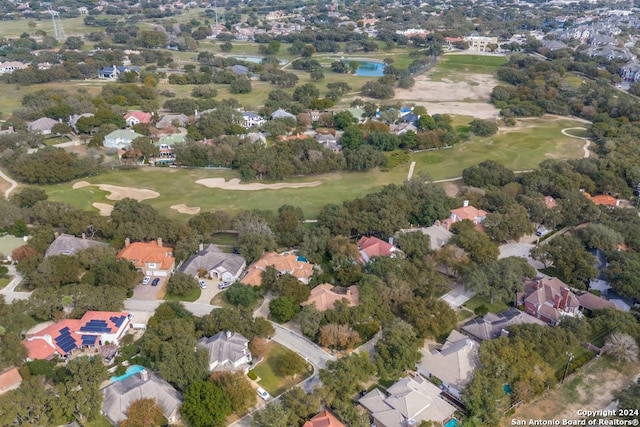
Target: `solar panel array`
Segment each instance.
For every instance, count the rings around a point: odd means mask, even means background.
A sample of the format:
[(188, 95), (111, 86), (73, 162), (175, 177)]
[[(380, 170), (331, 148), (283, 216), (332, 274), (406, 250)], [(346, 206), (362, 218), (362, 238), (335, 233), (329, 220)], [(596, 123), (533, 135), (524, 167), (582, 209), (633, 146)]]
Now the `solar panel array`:
[(60, 335), (57, 337), (55, 339), (56, 344), (63, 350), (65, 354), (76, 348), (77, 344), (72, 336), (68, 327), (65, 327), (60, 330)]
[(111, 333), (111, 328), (106, 324), (108, 323), (104, 320), (95, 319), (90, 321), (80, 328), (80, 332), (99, 333)]
[(94, 345), (97, 340), (98, 337), (94, 335), (83, 335), (82, 338), (82, 345)]
[(118, 329), (122, 325), (126, 318), (127, 317), (123, 315), (119, 316), (120, 317), (114, 316), (110, 317), (110, 319), (115, 325)]

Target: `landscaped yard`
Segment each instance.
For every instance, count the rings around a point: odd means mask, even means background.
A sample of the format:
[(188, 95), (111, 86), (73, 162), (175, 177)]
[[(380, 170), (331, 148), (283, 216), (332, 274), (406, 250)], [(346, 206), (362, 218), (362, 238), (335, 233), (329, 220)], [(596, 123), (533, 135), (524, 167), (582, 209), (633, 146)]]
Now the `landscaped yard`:
[(201, 294), (201, 290), (200, 288), (196, 288), (191, 292), (187, 295), (183, 296), (175, 295), (167, 293), (165, 294), (164, 299), (167, 301), (180, 301), (193, 302), (197, 300), (200, 296)]
[(299, 383), (310, 375), (310, 371), (292, 378), (286, 378), (281, 376), (277, 371), (277, 366), (278, 362), (283, 356), (292, 351), (274, 342), (269, 342), (265, 356), (265, 360), (258, 365), (252, 370), (260, 379), (258, 383), (274, 397), (279, 395), (288, 389)]
[(111, 427), (111, 423), (104, 417), (100, 415), (97, 419), (91, 422), (88, 422), (84, 424), (87, 427)]
[(10, 282), (12, 279), (12, 277), (7, 277), (5, 278), (0, 278), (0, 290), (4, 289)]
[(500, 313), (510, 307), (506, 304), (499, 301), (495, 301), (492, 303), (485, 297), (478, 295), (476, 295), (464, 304), (462, 306), (473, 312), (477, 308), (483, 305), (488, 308), (489, 312), (494, 313)]

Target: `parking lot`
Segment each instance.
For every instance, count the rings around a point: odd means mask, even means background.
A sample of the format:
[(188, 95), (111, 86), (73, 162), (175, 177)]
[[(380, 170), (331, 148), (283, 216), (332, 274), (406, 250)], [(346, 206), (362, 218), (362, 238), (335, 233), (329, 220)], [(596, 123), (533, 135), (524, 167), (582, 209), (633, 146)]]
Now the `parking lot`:
[(158, 277), (160, 280), (157, 286), (152, 286), (151, 283), (156, 277), (151, 277), (150, 283), (146, 285), (140, 283), (134, 288), (133, 299), (150, 300), (157, 300), (159, 292), (166, 286), (167, 277)]

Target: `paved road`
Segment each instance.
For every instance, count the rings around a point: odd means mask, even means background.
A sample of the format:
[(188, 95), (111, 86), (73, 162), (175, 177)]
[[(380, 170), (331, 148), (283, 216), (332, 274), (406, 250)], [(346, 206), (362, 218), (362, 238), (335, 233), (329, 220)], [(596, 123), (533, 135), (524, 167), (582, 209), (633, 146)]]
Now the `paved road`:
[[(124, 305), (126, 310), (142, 312), (153, 313), (158, 306), (164, 302), (163, 300), (148, 300), (126, 299)], [(195, 315), (201, 317), (210, 313), (213, 309), (221, 307), (206, 304), (191, 302), (182, 302), (186, 309)]]
[(8, 266), (9, 274), (15, 276), (11, 281), (4, 289), (0, 290), (0, 294), (4, 295), (5, 302), (10, 304), (15, 300), (29, 299), (31, 292), (16, 292), (15, 289), (20, 283), (22, 281), (22, 277), (19, 272), (16, 271), (15, 266), (11, 265)]
[(276, 331), (273, 340), (298, 353), (317, 368), (325, 368), (328, 361), (336, 360), (335, 356), (328, 353), (318, 346), (309, 340), (293, 331), (289, 330), (278, 324), (272, 323)]

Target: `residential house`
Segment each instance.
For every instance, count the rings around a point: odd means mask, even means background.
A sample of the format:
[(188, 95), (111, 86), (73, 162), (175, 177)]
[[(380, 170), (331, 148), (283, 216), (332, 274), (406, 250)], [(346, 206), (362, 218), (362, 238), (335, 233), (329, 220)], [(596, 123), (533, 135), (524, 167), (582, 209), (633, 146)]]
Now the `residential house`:
[(613, 207), (618, 207), (620, 204), (620, 200), (614, 197), (609, 195), (603, 194), (592, 196), (587, 192), (582, 191), (583, 195), (597, 205)]
[(252, 143), (257, 144), (261, 144), (265, 146), (267, 145), (267, 143), (265, 135), (261, 133), (257, 132), (251, 132), (244, 135), (245, 140)]
[(318, 122), (320, 120), (321, 112), (317, 110), (310, 110), (306, 113), (308, 113), (312, 123)]
[(28, 335), (23, 343), (28, 352), (27, 360), (50, 360), (57, 356), (64, 358), (68, 357), (75, 349), (86, 347), (96, 347), (108, 343), (113, 343), (117, 344), (127, 331), (132, 316), (126, 312), (113, 312), (87, 311), (81, 319), (66, 319), (48, 326), (33, 334)]
[(371, 237), (363, 236), (358, 240), (357, 245), (359, 249), (360, 256), (357, 261), (361, 264), (365, 264), (375, 257), (385, 256), (390, 257), (395, 257), (395, 255), (401, 251), (392, 244), (392, 238), (389, 243), (375, 237)]
[(117, 79), (121, 73), (129, 72), (133, 72), (140, 73), (140, 67), (116, 66), (114, 65), (112, 66), (105, 67), (99, 70), (98, 74), (98, 78), (113, 80)]
[(17, 70), (27, 69), (28, 65), (28, 64), (16, 61), (8, 61), (6, 62), (0, 62), (0, 74), (10, 74)]
[(585, 292), (577, 296), (580, 306), (581, 311), (587, 310), (592, 311), (606, 309), (616, 309), (618, 308), (614, 303), (599, 296), (597, 296), (589, 292)]
[(448, 231), (453, 224), (464, 220), (468, 220), (481, 227), (486, 217), (487, 213), (486, 211), (470, 206), (468, 200), (463, 201), (463, 207), (451, 210), (450, 213), (450, 217), (444, 220), (437, 222), (436, 225), (443, 225)]
[(431, 421), (443, 425), (452, 418), (456, 408), (440, 397), (441, 390), (430, 382), (420, 376), (403, 378), (387, 389), (388, 395), (376, 388), (361, 398), (358, 402), (368, 410), (373, 421), (377, 427), (404, 427), (419, 424), (423, 421)]
[(245, 128), (249, 128), (255, 126), (261, 126), (267, 121), (256, 113), (243, 111), (242, 114), (243, 119), (242, 126)]
[(315, 137), (316, 141), (322, 145), (326, 148), (334, 152), (339, 152), (342, 150), (342, 146), (339, 144), (336, 136), (330, 133), (325, 134), (316, 134)]
[(343, 423), (334, 416), (331, 412), (327, 410), (323, 410), (307, 421), (303, 425), (303, 427), (347, 427)]
[(12, 390), (19, 388), (22, 382), (22, 378), (17, 368), (13, 367), (0, 373), (0, 396)]
[(144, 124), (151, 123), (152, 117), (153, 117), (152, 113), (140, 111), (133, 111), (125, 114), (124, 116), (127, 126), (131, 127), (138, 124)]
[(142, 271), (145, 276), (150, 276), (167, 277), (173, 272), (175, 265), (175, 259), (172, 253), (172, 248), (164, 246), (161, 238), (150, 242), (135, 242), (131, 243), (128, 237), (125, 241), (125, 247), (115, 256), (119, 259), (126, 259), (133, 263), (136, 268)]
[(271, 114), (270, 118), (273, 119), (284, 118), (288, 118), (297, 119), (296, 116), (282, 109), (278, 109)]
[(81, 114), (76, 114), (69, 116), (68, 123), (70, 127), (72, 127), (75, 132), (78, 132), (76, 125), (79, 119), (84, 117), (85, 118), (89, 118), (94, 117), (94, 113), (83, 113)]
[(580, 304), (576, 296), (564, 282), (554, 277), (544, 277), (530, 280), (525, 283), (525, 291), (517, 295), (518, 304), (523, 304), (527, 313), (553, 326), (557, 325), (565, 315), (574, 316), (578, 314)]
[(59, 122), (53, 119), (47, 117), (43, 117), (38, 119), (27, 124), (27, 131), (34, 133), (40, 133), (44, 135), (48, 135), (52, 133), (52, 129), (55, 125), (59, 123)]
[(213, 336), (201, 338), (198, 342), (198, 347), (206, 349), (209, 354), (209, 370), (212, 371), (216, 370), (235, 371), (244, 365), (246, 369), (252, 360), (252, 357), (248, 347), (249, 340), (239, 333), (234, 333), (227, 331), (225, 332), (220, 332)]
[(189, 123), (189, 119), (186, 115), (182, 114), (168, 114), (161, 117), (159, 121), (156, 123), (155, 127), (159, 129), (165, 129), (169, 127), (186, 127)]
[(480, 341), (491, 339), (495, 339), (503, 335), (508, 335), (508, 328), (515, 325), (528, 324), (546, 325), (546, 323), (536, 318), (513, 307), (512, 307), (498, 314), (488, 313), (482, 317), (477, 317), (469, 321), (462, 326), (461, 330), (476, 339)]
[(474, 370), (478, 362), (478, 354), (479, 344), (454, 329), (449, 335), (444, 345), (439, 349), (429, 350), (427, 345), (421, 349), (422, 358), (417, 367), (418, 372), (427, 378), (433, 376), (442, 381), (442, 389), (446, 391), (457, 399), (461, 399), (461, 392), (472, 378)]
[(411, 123), (404, 122), (402, 123), (396, 124), (392, 124), (389, 126), (390, 130), (390, 132), (396, 135), (401, 135), (406, 133), (409, 132), (417, 133), (418, 129), (415, 125)]
[(107, 246), (107, 244), (105, 243), (87, 239), (84, 232), (81, 239), (72, 235), (63, 233), (56, 236), (55, 240), (50, 244), (45, 253), (45, 258), (57, 255), (74, 255), (83, 250), (96, 246)]
[(102, 412), (112, 425), (117, 426), (127, 418), (127, 411), (132, 403), (141, 399), (154, 399), (169, 424), (176, 424), (179, 420), (179, 410), (182, 400), (181, 394), (157, 374), (147, 369), (145, 369), (124, 379), (114, 382), (102, 389), (103, 399)]
[(448, 229), (441, 225), (433, 225), (429, 227), (414, 228), (410, 229), (401, 229), (396, 235), (407, 233), (416, 232), (420, 232), (430, 237), (430, 251), (436, 251), (443, 247), (443, 246), (447, 244), (453, 235)]
[(257, 261), (249, 267), (246, 274), (240, 281), (240, 283), (253, 286), (260, 286), (262, 283), (262, 274), (268, 266), (272, 266), (281, 274), (291, 274), (304, 284), (308, 284), (309, 280), (313, 273), (313, 265), (309, 263), (306, 259), (300, 257), (293, 253), (285, 253), (279, 254), (272, 252), (267, 252)]
[(492, 45), (497, 47), (498, 41), (497, 37), (472, 36), (463, 38), (469, 45), (469, 50), (481, 52), (485, 52), (492, 51)]
[(348, 111), (352, 116), (358, 120), (358, 123), (362, 123), (366, 121), (366, 112), (364, 109), (360, 108), (348, 108), (343, 111)]
[(201, 272), (206, 272), (206, 276), (210, 278), (216, 278), (225, 282), (235, 282), (244, 270), (246, 266), (246, 260), (240, 255), (222, 252), (217, 246), (210, 244), (205, 246), (201, 245), (198, 253), (192, 256), (180, 266), (179, 271), (196, 277), (200, 277)]
[(542, 40), (542, 47), (552, 51), (568, 48), (568, 47), (565, 43), (555, 40)]
[(336, 302), (345, 301), (349, 307), (357, 306), (359, 302), (359, 295), (357, 286), (353, 285), (347, 288), (343, 288), (335, 287), (330, 284), (326, 283), (317, 286), (312, 289), (309, 298), (305, 301), (301, 303), (301, 306), (315, 305), (316, 310), (323, 312), (329, 310), (333, 310)]
[(544, 198), (544, 202), (547, 209), (552, 209), (556, 207), (557, 207), (557, 203), (555, 199), (551, 196), (545, 196)]
[(126, 130), (117, 130), (110, 133), (105, 136), (103, 142), (104, 146), (108, 148), (126, 149), (130, 148), (132, 141), (140, 137), (145, 136), (128, 129)]
[(623, 80), (635, 82), (640, 81), (640, 63), (635, 61), (631, 61), (620, 68), (620, 73)]
[(237, 64), (230, 67), (225, 68), (232, 72), (235, 76), (241, 75), (245, 76), (249, 74), (249, 70), (247, 66)]

